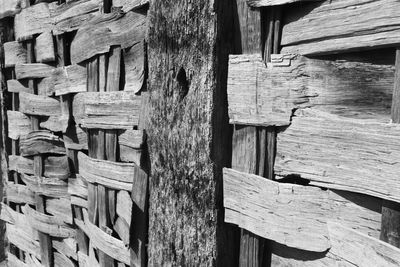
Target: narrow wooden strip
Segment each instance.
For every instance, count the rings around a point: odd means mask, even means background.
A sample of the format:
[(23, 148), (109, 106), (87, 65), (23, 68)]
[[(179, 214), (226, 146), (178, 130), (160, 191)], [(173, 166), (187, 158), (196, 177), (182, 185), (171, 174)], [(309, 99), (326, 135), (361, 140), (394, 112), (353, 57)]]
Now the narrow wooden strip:
[(134, 45), (133, 46), (123, 50), (123, 55), (125, 74), (125, 82), (124, 91), (133, 91), (136, 93), (140, 91), (143, 87), (145, 80), (145, 51), (144, 53), (145, 48), (144, 41)]
[(19, 93), (20, 103), (20, 111), (26, 114), (38, 116), (61, 116), (61, 110), (60, 105), (58, 100), (50, 97), (44, 96), (35, 95), (27, 93)]
[(400, 156), (400, 147), (397, 141), (400, 137), (400, 125), (369, 122), (362, 120), (349, 119), (310, 109), (297, 111), (290, 127), (278, 135), (277, 156), (275, 167), (275, 172), (279, 179), (291, 175), (296, 175), (308, 180), (313, 184), (318, 186), (361, 193), (374, 196), (396, 202), (400, 201), (399, 194), (400, 188), (395, 177), (399, 171), (399, 164), (397, 160)]
[(306, 2), (311, 1), (315, 2), (320, 1), (322, 0), (247, 0), (248, 5), (252, 7), (265, 7), (283, 5), (298, 2)]
[(7, 252), (7, 262), (5, 266), (6, 267), (30, 267), (30, 266), (26, 264), (18, 258), (13, 254), (9, 252)]
[(8, 137), (14, 140), (23, 139), (29, 134), (30, 130), (30, 121), (29, 117), (22, 113), (21, 112), (8, 110), (7, 112), (8, 122)]
[[(277, 183), (255, 175), (243, 173), (229, 169), (224, 169), (224, 196), (225, 222), (233, 223), (258, 235), (275, 241), (284, 245), (309, 251), (321, 252), (327, 250), (330, 246), (326, 222), (333, 220), (356, 229), (370, 235), (379, 236), (380, 220), (380, 207), (368, 208), (360, 206), (354, 203), (363, 203), (363, 200), (356, 200), (360, 196), (347, 193), (341, 196), (342, 192), (324, 191), (315, 187), (307, 187), (298, 185)], [(375, 206), (376, 199), (366, 197), (363, 204), (370, 203)], [(296, 220), (291, 220), (287, 218), (296, 218)]]
[(71, 45), (71, 59), (72, 63), (78, 63), (88, 59), (96, 55), (108, 52), (111, 46), (116, 45), (121, 45), (121, 48), (127, 48), (144, 40), (146, 16), (139, 14), (140, 13), (129, 12), (128, 14), (122, 15), (118, 13), (102, 14), (98, 15), (91, 20), (83, 27), (79, 29)]
[(29, 186), (30, 190), (34, 191), (37, 195), (38, 194), (51, 197), (60, 198), (67, 198), (68, 194), (68, 184), (64, 181), (59, 179), (39, 177), (26, 175), (22, 175), (22, 179), (27, 186)]
[(47, 64), (41, 63), (28, 63), (24, 64), (19, 64), (15, 65), (15, 71), (17, 80), (22, 79), (33, 79), (51, 77), (55, 67), (52, 66)]
[(11, 224), (7, 224), (6, 227), (6, 232), (7, 238), (11, 244), (15, 245), (15, 246), (24, 251), (31, 254), (40, 259), (41, 256), (40, 251), (40, 246), (38, 241), (31, 239), (31, 237), (26, 234), (23, 230)]
[[(44, 171), (43, 176), (60, 179), (64, 179), (69, 178), (70, 174), (68, 167), (68, 158), (65, 156), (49, 156), (44, 159)], [(9, 158), (9, 166), (10, 170), (16, 171), (22, 174), (34, 174), (33, 167), (33, 159), (20, 156), (10, 155)]]
[(89, 208), (88, 203), (89, 202), (85, 199), (87, 198), (83, 198), (75, 196), (71, 196), (71, 205), (75, 205), (75, 206), (87, 209)]
[(129, 193), (125, 191), (119, 191), (117, 194), (116, 208), (116, 212), (118, 216), (122, 218), (130, 225), (132, 217), (132, 214), (133, 202), (131, 198)]
[(50, 236), (66, 238), (73, 237), (76, 235), (76, 231), (74, 229), (67, 225), (60, 219), (53, 216), (46, 215), (32, 209), (28, 206), (24, 206), (23, 211), (30, 223), (31, 223), (32, 227), (43, 233), (50, 235)]
[(124, 242), (125, 246), (129, 246), (130, 242), (130, 226), (128, 222), (126, 222), (126, 220), (118, 216), (114, 225), (114, 229), (117, 233), (121, 240)]
[(56, 59), (55, 53), (55, 49), (52, 32), (48, 31), (47, 31), (42, 33), (35, 39), (35, 54), (36, 62), (44, 63), (47, 62), (54, 62)]
[(63, 239), (60, 241), (57, 240), (53, 240), (53, 247), (59, 252), (64, 255), (73, 259), (77, 261), (78, 259), (77, 248), (77, 244), (75, 240), (76, 239), (70, 238), (68, 239)]
[(28, 134), (25, 139), (21, 140), (20, 145), (21, 156), (31, 156), (43, 154), (54, 154), (65, 155), (65, 149), (63, 140), (47, 131), (40, 130), (42, 131), (33, 131)]
[(8, 183), (5, 187), (6, 197), (8, 201), (10, 201), (14, 203), (25, 204), (29, 204), (34, 205), (35, 203), (35, 199), (34, 192), (31, 191), (27, 186), (18, 184), (14, 184)]
[(27, 53), (26, 49), (21, 42), (13, 41), (11, 42), (7, 42), (3, 44), (4, 54), (4, 63), (6, 68), (10, 67), (14, 67), (16, 66), (14, 65), (27, 63)]
[(25, 93), (29, 93), (29, 89), (27, 85), (22, 82), (24, 81), (12, 80), (8, 80), (7, 83), (7, 88), (9, 92), (15, 93), (19, 93), (23, 92)]

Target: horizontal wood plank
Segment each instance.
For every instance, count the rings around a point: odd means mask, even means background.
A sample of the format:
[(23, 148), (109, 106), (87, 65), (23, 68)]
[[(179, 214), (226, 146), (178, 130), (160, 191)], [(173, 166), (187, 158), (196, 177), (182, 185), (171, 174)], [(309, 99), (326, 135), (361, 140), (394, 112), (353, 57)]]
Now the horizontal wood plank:
[(122, 162), (133, 162), (140, 166), (141, 162), (142, 146), (145, 139), (145, 135), (143, 130), (127, 130), (120, 133), (118, 137), (118, 142), (120, 154), (120, 158)]
[(27, 63), (25, 64), (16, 64), (15, 66), (15, 70), (16, 78), (19, 79), (37, 79), (49, 77), (51, 76), (53, 71), (54, 71), (55, 67), (52, 66), (47, 64), (41, 63)]
[(24, 92), (25, 93), (29, 93), (30, 91), (29, 87), (28, 86), (25, 82), (21, 80), (22, 81), (14, 80), (8, 80), (7, 83), (7, 89), (9, 92), (18, 93)]
[(22, 156), (33, 156), (43, 154), (52, 154), (65, 155), (66, 151), (65, 149), (63, 140), (57, 136), (47, 131), (43, 130), (33, 131), (26, 135), (25, 139), (21, 140), (20, 145), (20, 151)]
[(20, 93), (19, 97), (20, 99), (20, 112), (30, 115), (43, 116), (61, 116), (61, 109), (59, 100), (57, 99), (46, 96), (30, 94), (31, 93)]
[[(327, 225), (327, 220), (333, 220), (354, 228), (373, 236), (379, 236), (380, 220), (380, 207), (376, 206), (373, 210), (363, 207), (350, 200), (358, 199), (351, 195), (343, 195), (330, 191), (325, 191), (315, 187), (308, 187), (291, 184), (283, 184), (268, 180), (262, 177), (229, 169), (224, 169), (224, 194), (225, 222), (232, 223), (259, 236), (270, 239), (287, 246), (309, 251), (322, 252), (330, 248), (330, 244)], [(377, 199), (364, 198), (364, 202), (374, 203)]]
[(34, 192), (30, 190), (27, 186), (19, 184), (6, 183), (5, 187), (5, 191), (7, 200), (14, 203), (23, 204), (28, 204), (35, 205), (36, 202)]
[(50, 197), (67, 199), (69, 195), (68, 194), (68, 184), (63, 180), (52, 178), (39, 177), (27, 175), (22, 175), (22, 179), (25, 184), (29, 187), (31, 191), (35, 192), (37, 194), (46, 196)]
[(143, 42), (145, 36), (146, 16), (138, 13), (130, 12), (126, 14), (122, 14), (118, 12), (106, 14), (100, 14), (95, 17), (86, 23), (85, 26), (79, 29), (71, 45), (71, 61), (75, 64), (86, 60), (96, 55), (109, 52), (111, 46), (120, 45), (122, 49), (128, 48), (138, 43)]
[(400, 4), (397, 0), (379, 0), (375, 1), (363, 0), (333, 0), (323, 2), (294, 7), (285, 11), (285, 14), (287, 23), (283, 26), (281, 43), (282, 47), (282, 53), (291, 53), (307, 55), (314, 54), (322, 54), (388, 46), (397, 46), (400, 42), (400, 28), (397, 22), (399, 18)]
[[(44, 167), (44, 174), (43, 172), (44, 177), (61, 179), (65, 179), (70, 176), (70, 172), (68, 166), (68, 158), (65, 156), (46, 156), (43, 161)], [(32, 157), (29, 158), (27, 157), (13, 155), (9, 155), (9, 170), (15, 171), (22, 174), (27, 174), (34, 175), (34, 166), (33, 168), (34, 161)]]
[(279, 134), (277, 140), (277, 154), (275, 166), (275, 172), (278, 179), (288, 176), (293, 175), (309, 180), (311, 184), (323, 187), (366, 194), (393, 201), (400, 202), (400, 188), (396, 177), (400, 170), (400, 164), (398, 160), (400, 156), (400, 126), (396, 124), (385, 124), (345, 118), (311, 109), (297, 111), (290, 127), (285, 131)]
[(301, 57), (292, 58), (289, 65), (276, 67), (271, 64), (266, 67), (259, 55), (230, 55), (228, 81), (228, 99), (230, 123), (235, 124), (271, 126), (278, 126), (289, 125), (294, 108), (314, 107), (320, 110), (348, 117), (372, 120), (383, 122), (390, 122), (390, 110), (394, 79), (394, 66), (340, 60), (336, 61), (312, 59)]
[(322, 1), (320, 0), (247, 0), (248, 5), (252, 7), (267, 7), (272, 6), (283, 5), (298, 2), (306, 2), (311, 1), (315, 2), (318, 1)]
[(76, 178), (72, 178), (68, 179), (68, 193), (71, 195), (77, 196), (82, 198), (87, 199), (88, 193), (88, 189), (87, 182), (78, 175)]
[(11, 41), (13, 42), (8, 42), (4, 43), (3, 50), (4, 48), (4, 63), (6, 68), (10, 67), (14, 67), (16, 66), (14, 65), (27, 63), (27, 51), (25, 47), (24, 48), (23, 43), (22, 43), (15, 41)]

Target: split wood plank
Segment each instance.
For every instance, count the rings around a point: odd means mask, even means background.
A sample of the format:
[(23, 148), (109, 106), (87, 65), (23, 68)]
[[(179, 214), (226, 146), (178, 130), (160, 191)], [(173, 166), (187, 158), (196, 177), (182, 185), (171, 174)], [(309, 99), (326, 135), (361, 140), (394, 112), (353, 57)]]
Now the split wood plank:
[(47, 62), (54, 62), (56, 58), (55, 52), (55, 48), (52, 33), (49, 31), (48, 31), (41, 33), (35, 40), (35, 54), (36, 62), (42, 63)]
[(26, 175), (22, 175), (22, 179), (26, 185), (30, 188), (30, 190), (40, 195), (57, 198), (61, 198), (66, 199), (68, 195), (68, 184), (63, 180), (52, 178), (39, 177), (35, 176)]
[(28, 93), (19, 93), (20, 103), (20, 112), (30, 115), (39, 116), (61, 116), (61, 110), (59, 100), (46, 96), (36, 95)]
[(289, 4), (297, 2), (313, 2), (322, 1), (320, 0), (247, 0), (248, 5), (252, 7), (267, 7), (281, 5)]
[(87, 182), (100, 184), (113, 189), (131, 191), (131, 187), (134, 177), (135, 173), (139, 171), (139, 167), (132, 163), (119, 163), (102, 160), (95, 159), (87, 156), (84, 153), (80, 152), (78, 154), (78, 158), (80, 166), (80, 174)]
[[(58, 68), (53, 72), (53, 76), (50, 78), (52, 86), (54, 86), (54, 92), (56, 96), (58, 96), (73, 93), (86, 92), (87, 89), (86, 86), (87, 75), (86, 68), (79, 65), (69, 65), (69, 66)], [(51, 90), (48, 91), (50, 94)]]
[(7, 110), (8, 124), (8, 137), (14, 140), (24, 139), (30, 133), (31, 129), (30, 121), (29, 117), (24, 114), (20, 112), (16, 111)]
[(68, 238), (76, 236), (76, 230), (64, 223), (62, 219), (52, 216), (46, 215), (42, 213), (32, 209), (27, 205), (23, 207), (23, 211), (33, 228), (36, 229), (42, 233), (44, 233), (54, 237)]
[(96, 55), (109, 52), (111, 46), (120, 45), (122, 49), (128, 48), (138, 43), (143, 42), (146, 30), (146, 16), (138, 13), (132, 12), (125, 14), (114, 12), (115, 13), (103, 14), (99, 14), (91, 20), (86, 23), (85, 27), (81, 27), (78, 31), (71, 45), (71, 60), (73, 64), (79, 63), (88, 59)]
[(237, 124), (271, 126), (280, 126), (289, 125), (294, 108), (315, 107), (323, 111), (348, 117), (388, 122), (390, 114), (390, 105), (392, 97), (394, 74), (394, 68), (390, 65), (379, 65), (367, 63), (310, 59), (303, 57), (293, 58), (289, 67), (275, 67), (271, 64), (266, 67), (259, 55), (236, 55), (230, 56), (228, 80), (228, 96), (230, 123)]
[(25, 139), (21, 140), (20, 145), (20, 151), (22, 156), (33, 156), (43, 154), (54, 154), (65, 155), (65, 149), (63, 140), (49, 132), (42, 130), (37, 131), (33, 131), (28, 134)]
[(8, 17), (12, 17), (21, 12), (22, 4), (23, 1), (19, 0), (2, 0), (0, 4), (0, 19), (2, 19)]
[(339, 224), (328, 222), (329, 235), (332, 245), (330, 252), (331, 253), (346, 261), (351, 263), (355, 266), (400, 266), (400, 249), (397, 248), (377, 239), (373, 238), (349, 228), (343, 226)]
[(333, 0), (331, 1), (325, 1), (296, 7), (285, 10), (285, 15), (287, 19), (287, 23), (283, 26), (281, 43), (283, 47), (281, 53), (292, 53), (306, 55), (332, 53), (397, 45), (400, 41), (399, 35), (400, 29), (397, 22), (399, 18), (400, 4), (397, 0), (380, 0), (376, 1), (362, 0)]
[[(325, 191), (315, 187), (308, 187), (290, 184), (282, 184), (268, 180), (262, 177), (228, 169), (224, 169), (224, 194), (225, 222), (233, 223), (258, 235), (275, 241), (284, 245), (309, 251), (323, 252), (330, 248), (328, 229), (326, 224), (328, 220), (334, 220), (376, 237), (379, 236), (380, 220), (379, 206), (373, 210), (360, 206), (350, 200), (357, 200), (357, 195), (347, 193), (342, 196), (341, 192)], [(365, 197), (366, 203), (373, 203), (376, 199)]]
[(29, 204), (34, 205), (35, 203), (35, 197), (34, 192), (30, 190), (27, 186), (19, 184), (7, 183), (5, 186), (5, 191), (7, 200), (14, 203), (23, 204)]
[[(74, 110), (74, 116), (77, 122), (81, 123), (82, 127), (92, 129), (90, 128), (99, 129), (132, 129), (138, 125), (140, 110), (141, 108), (142, 98), (133, 92), (120, 91), (118, 92), (100, 92), (96, 93), (94, 92), (82, 93), (82, 98), (83, 106)], [(79, 114), (79, 112), (83, 109), (83, 113)]]
[(11, 67), (15, 67), (15, 65), (19, 64), (23, 64), (27, 63), (27, 53), (26, 49), (21, 42), (13, 41), (11, 42), (7, 42), (3, 44), (4, 54), (4, 63), (6, 68)]
[(396, 202), (400, 202), (399, 194), (400, 188), (396, 179), (400, 164), (397, 160), (400, 156), (400, 147), (398, 141), (400, 137), (400, 125), (369, 122), (363, 120), (349, 119), (311, 109), (297, 111), (290, 127), (278, 136), (277, 155), (275, 170), (278, 179), (290, 175), (297, 175), (309, 180), (311, 184), (323, 187), (361, 193), (385, 199)]
[(53, 71), (54, 71), (55, 67), (52, 66), (47, 64), (41, 63), (28, 63), (24, 64), (16, 64), (15, 67), (16, 78), (19, 79), (38, 79), (42, 78), (51, 77)]
[(132, 10), (134, 10), (142, 7), (148, 4), (149, 2), (149, 0), (114, 0), (113, 2), (113, 6), (116, 7), (121, 7), (124, 12), (126, 13)]

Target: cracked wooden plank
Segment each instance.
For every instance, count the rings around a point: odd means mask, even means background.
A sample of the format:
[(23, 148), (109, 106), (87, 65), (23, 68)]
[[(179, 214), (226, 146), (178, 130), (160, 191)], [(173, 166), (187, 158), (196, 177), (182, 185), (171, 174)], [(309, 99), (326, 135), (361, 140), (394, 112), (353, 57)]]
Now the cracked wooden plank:
[(400, 28), (398, 23), (400, 8), (400, 3), (396, 0), (379, 0), (375, 1), (365, 0), (333, 0), (320, 3), (314, 3), (295, 7), (285, 10), (285, 14), (287, 23), (283, 26), (281, 43), (282, 47), (282, 53), (291, 53), (307, 55), (314, 54), (322, 54), (333, 53), (364, 49), (377, 48), (387, 46), (393, 46), (400, 43)]
[(400, 156), (400, 125), (375, 122), (342, 117), (312, 109), (298, 110), (289, 128), (278, 135), (277, 152), (275, 167), (275, 172), (278, 178), (294, 175), (309, 180), (311, 184), (323, 187), (360, 193), (378, 197), (400, 203), (400, 187), (396, 178), (400, 170), (400, 164), (398, 160)]
[(25, 139), (21, 140), (20, 145), (20, 151), (22, 156), (33, 156), (43, 154), (54, 154), (65, 155), (65, 148), (63, 140), (57, 136), (47, 131), (41, 130), (37, 131), (33, 131), (28, 134)]
[(111, 46), (120, 45), (122, 49), (128, 48), (143, 41), (145, 36), (146, 16), (138, 13), (131, 12), (124, 14), (117, 12), (106, 14), (100, 14), (95, 17), (86, 23), (85, 26), (79, 29), (71, 45), (71, 61), (75, 64), (86, 60), (96, 55), (109, 52)]
[(283, 245), (308, 251), (323, 252), (331, 247), (328, 234), (327, 221), (331, 220), (348, 226), (375, 237), (379, 236), (380, 222), (380, 204), (375, 198), (343, 192), (325, 191), (315, 187), (309, 187), (291, 184), (278, 183), (262, 177), (224, 168), (224, 194), (225, 222), (232, 223), (259, 236), (273, 240)]
[(270, 64), (266, 67), (259, 55), (230, 55), (228, 81), (228, 99), (230, 123), (235, 124), (270, 126), (282, 126), (289, 125), (293, 111), (298, 108), (314, 107), (320, 110), (343, 116), (385, 122), (390, 121), (390, 109), (394, 78), (394, 66), (339, 60), (322, 60), (299, 57), (292, 58), (290, 66), (274, 66)]

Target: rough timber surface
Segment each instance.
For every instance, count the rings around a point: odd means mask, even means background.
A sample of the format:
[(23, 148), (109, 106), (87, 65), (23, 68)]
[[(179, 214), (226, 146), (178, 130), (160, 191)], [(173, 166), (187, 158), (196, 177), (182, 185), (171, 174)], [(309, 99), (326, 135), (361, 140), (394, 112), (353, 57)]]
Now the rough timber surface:
[(389, 122), (394, 78), (394, 67), (390, 65), (380, 65), (376, 64), (341, 60), (322, 60), (303, 57), (285, 56), (291, 58), (286, 66), (278, 66), (270, 64), (266, 67), (259, 55), (230, 55), (228, 79), (228, 96), (230, 123), (235, 124), (273, 126), (289, 125), (294, 108), (314, 107), (319, 110), (347, 117), (372, 120), (383, 122)]
[(20, 144), (21, 156), (33, 156), (41, 154), (54, 154), (65, 155), (65, 150), (64, 143), (61, 138), (47, 131), (41, 130), (37, 131), (33, 131), (28, 134), (25, 139), (21, 140)]
[(252, 7), (267, 7), (272, 6), (283, 5), (298, 2), (313, 2), (322, 1), (320, 0), (247, 0), (248, 5)]
[(285, 10), (287, 21), (283, 27), (281, 44), (282, 46), (282, 53), (293, 53), (306, 55), (313, 54), (323, 54), (388, 46), (397, 46), (400, 42), (400, 28), (397, 22), (399, 18), (400, 4), (397, 0), (379, 0), (375, 1), (365, 0), (330, 0), (319, 3), (314, 3), (295, 7)]
[(46, 96), (30, 94), (31, 93), (19, 93), (20, 107), (20, 112), (30, 115), (41, 116), (61, 116), (61, 109), (59, 100), (57, 99)]
[(400, 166), (398, 159), (400, 155), (400, 145), (398, 141), (400, 137), (400, 126), (396, 124), (389, 124), (346, 118), (310, 109), (297, 111), (289, 128), (278, 135), (277, 154), (275, 166), (275, 172), (278, 178), (290, 175), (297, 175), (309, 180), (311, 184), (323, 187), (349, 191), (370, 195), (400, 203), (400, 188), (396, 179)]
[[(70, 174), (68, 166), (68, 158), (65, 156), (46, 156), (43, 161), (44, 167), (44, 174), (43, 172), (44, 177), (49, 177), (61, 179), (65, 179), (68, 178)], [(9, 155), (9, 170), (17, 171), (19, 173), (23, 174), (27, 174), (34, 175), (34, 169), (33, 165), (34, 165), (33, 158), (24, 157), (20, 156), (13, 155)]]
[(22, 113), (21, 112), (8, 110), (7, 112), (8, 122), (8, 137), (14, 140), (23, 139), (31, 130), (31, 126), (29, 117)]
[[(333, 220), (375, 237), (379, 236), (380, 220), (380, 204), (373, 204), (376, 199), (342, 192), (325, 191), (318, 188), (291, 184), (282, 184), (268, 180), (262, 177), (229, 169), (224, 169), (224, 192), (225, 222), (233, 223), (260, 236), (273, 240), (283, 245), (308, 251), (323, 252), (330, 248), (330, 244), (327, 225), (327, 221)], [(368, 207), (357, 205), (361, 202)], [(297, 218), (291, 221), (287, 218)]]
[(3, 47), (4, 51), (4, 55), (5, 67), (15, 67), (16, 64), (22, 64), (27, 63), (27, 53), (26, 48), (22, 45), (24, 44), (16, 41), (12, 41), (14, 42), (8, 42), (4, 43)]
[(19, 13), (21, 10), (21, 0), (2, 0), (0, 4), (0, 19), (2, 19), (8, 17), (12, 17)]
[(122, 49), (128, 48), (143, 41), (145, 36), (146, 16), (138, 13), (130, 12), (125, 14), (117, 12), (106, 14), (100, 14), (95, 17), (86, 23), (85, 26), (79, 29), (71, 45), (71, 59), (72, 63), (79, 63), (99, 54), (109, 52), (111, 46), (116, 45), (120, 45)]

